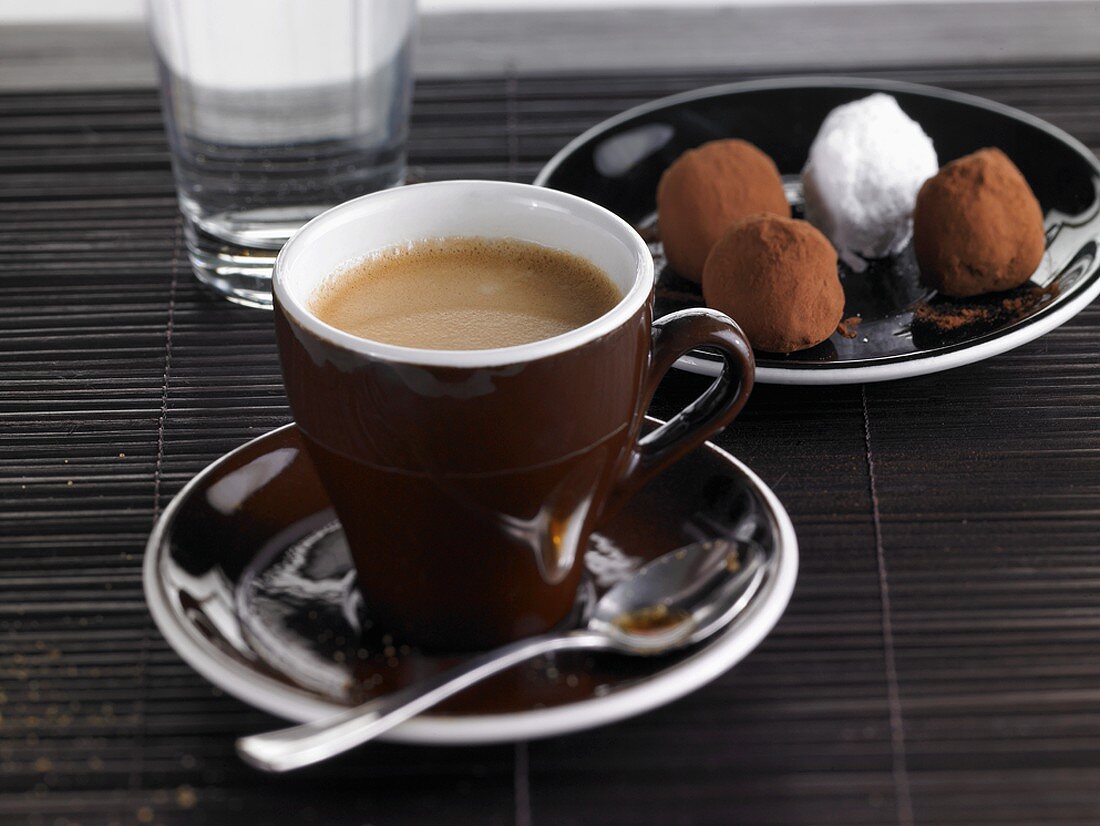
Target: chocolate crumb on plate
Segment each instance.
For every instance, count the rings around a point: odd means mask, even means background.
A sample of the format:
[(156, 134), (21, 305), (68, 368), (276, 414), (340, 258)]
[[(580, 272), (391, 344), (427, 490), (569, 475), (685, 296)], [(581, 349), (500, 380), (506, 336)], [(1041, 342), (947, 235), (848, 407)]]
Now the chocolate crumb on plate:
[(915, 342), (922, 346), (940, 346), (954, 343), (997, 330), (1026, 318), (1055, 297), (1058, 291), (1058, 286), (1040, 287), (1030, 283), (1012, 290), (963, 299), (956, 299), (940, 296), (917, 304), (913, 309), (911, 331)]
[(838, 333), (845, 338), (850, 339), (854, 339), (857, 334), (857, 329), (862, 320), (860, 316), (853, 316), (843, 319), (838, 326)]

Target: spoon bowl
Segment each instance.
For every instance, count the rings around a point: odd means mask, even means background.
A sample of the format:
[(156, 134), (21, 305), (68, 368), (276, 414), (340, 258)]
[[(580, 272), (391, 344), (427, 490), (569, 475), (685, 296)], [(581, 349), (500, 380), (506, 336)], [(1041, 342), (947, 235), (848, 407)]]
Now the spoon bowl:
[(599, 600), (586, 626), (589, 631), (604, 634), (615, 643), (616, 649), (630, 654), (659, 655), (702, 641), (730, 622), (748, 604), (764, 579), (764, 551), (757, 543), (722, 539), (688, 545), (658, 558), (643, 567), (632, 577), (614, 587)]

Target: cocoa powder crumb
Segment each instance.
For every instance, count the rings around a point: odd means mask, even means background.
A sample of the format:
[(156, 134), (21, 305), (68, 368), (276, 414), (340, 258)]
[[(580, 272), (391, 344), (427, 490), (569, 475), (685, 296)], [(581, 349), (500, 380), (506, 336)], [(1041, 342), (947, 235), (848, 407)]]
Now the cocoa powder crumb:
[(842, 320), (838, 325), (837, 329), (840, 335), (848, 339), (854, 339), (857, 334), (857, 329), (862, 320), (860, 316), (852, 316)]
[(952, 339), (989, 332), (1020, 320), (1032, 314), (1038, 307), (1051, 301), (1058, 293), (1057, 284), (1046, 287), (1027, 285), (1016, 290), (963, 300), (950, 299), (941, 296), (932, 303), (922, 302), (914, 307), (911, 328), (914, 338), (933, 336), (943, 339)]

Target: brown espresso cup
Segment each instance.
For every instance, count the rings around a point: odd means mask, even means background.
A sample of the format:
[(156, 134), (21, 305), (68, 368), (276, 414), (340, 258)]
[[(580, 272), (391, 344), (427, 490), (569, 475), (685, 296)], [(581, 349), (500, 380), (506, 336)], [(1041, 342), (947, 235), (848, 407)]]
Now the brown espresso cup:
[[(753, 384), (754, 358), (745, 336), (731, 318), (701, 307), (652, 321), (653, 262), (646, 244), (632, 227), (602, 207), (568, 194), (529, 185), (478, 181), (456, 181), (415, 185), (368, 195), (331, 209), (302, 228), (278, 255), (273, 280), (277, 337), (287, 394), (310, 454), (344, 529), (370, 613), (398, 640), (435, 649), (464, 650), (494, 646), (553, 628), (569, 615), (579, 587), (588, 535), (649, 479), (730, 422), (743, 406)], [(598, 319), (564, 334), (524, 345), (482, 350), (429, 350), (390, 345), (353, 336), (322, 322), (310, 310), (311, 297), (332, 273), (369, 253), (419, 240), (470, 236), (512, 238), (570, 252), (597, 264), (619, 287), (623, 299)], [(641, 436), (644, 415), (660, 380), (676, 359), (696, 346), (719, 352), (725, 360), (723, 372), (704, 393), (664, 426)]]

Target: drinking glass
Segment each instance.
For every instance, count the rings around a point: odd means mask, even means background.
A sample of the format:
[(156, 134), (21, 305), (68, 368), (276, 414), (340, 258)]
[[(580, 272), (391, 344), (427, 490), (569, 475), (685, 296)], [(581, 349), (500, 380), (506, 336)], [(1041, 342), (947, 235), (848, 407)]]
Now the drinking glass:
[(332, 206), (356, 196), (403, 183), (412, 80), (411, 63), (416, 14), (415, 0), (147, 0), (148, 19), (159, 67), (161, 96), (189, 259), (197, 278), (231, 301), (259, 307), (271, 307), (271, 271), (279, 248), (302, 224)]

